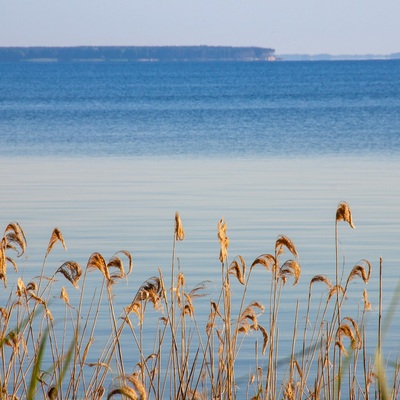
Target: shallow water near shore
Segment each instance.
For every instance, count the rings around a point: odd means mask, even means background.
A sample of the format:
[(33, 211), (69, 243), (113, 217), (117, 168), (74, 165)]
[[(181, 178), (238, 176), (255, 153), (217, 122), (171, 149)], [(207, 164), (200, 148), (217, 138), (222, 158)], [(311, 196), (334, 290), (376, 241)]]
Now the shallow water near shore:
[[(370, 337), (376, 337), (377, 328), (379, 257), (383, 258), (384, 309), (388, 307), (398, 281), (398, 245), (400, 237), (400, 215), (398, 202), (400, 175), (396, 159), (386, 159), (384, 164), (378, 159), (320, 157), (315, 159), (302, 158), (258, 160), (238, 159), (155, 159), (149, 158), (127, 159), (94, 158), (86, 159), (2, 159), (0, 163), (2, 187), (1, 205), (3, 226), (15, 219), (25, 230), (29, 249), (18, 263), (19, 273), (8, 271), (8, 285), (15, 285), (17, 276), (29, 281), (40, 273), (43, 258), (53, 228), (58, 227), (62, 232), (68, 248), (67, 253), (58, 244), (48, 259), (45, 274), (51, 276), (64, 261), (75, 260), (84, 268), (92, 252), (100, 252), (107, 260), (118, 250), (127, 250), (133, 254), (134, 271), (127, 281), (117, 282), (114, 291), (116, 308), (121, 310), (131, 302), (141, 283), (161, 270), (168, 280), (170, 275), (175, 211), (179, 210), (186, 233), (186, 239), (177, 245), (176, 255), (189, 288), (205, 280), (209, 281), (206, 299), (216, 299), (221, 285), (217, 223), (223, 217), (228, 225), (229, 259), (241, 254), (248, 265), (261, 253), (271, 253), (277, 236), (284, 233), (296, 244), (302, 273), (299, 284), (292, 288), (290, 280), (283, 291), (280, 316), (282, 344), (280, 350), (282, 357), (289, 354), (296, 302), (300, 304), (299, 323), (304, 324), (302, 311), (306, 305), (309, 282), (314, 275), (323, 274), (334, 281), (335, 267), (334, 224), (336, 208), (340, 201), (347, 200), (352, 210), (356, 229), (352, 230), (347, 223), (339, 223), (340, 260), (345, 278), (353, 266), (363, 259), (369, 260), (373, 266), (372, 277), (367, 286), (360, 279), (353, 282), (344, 308), (353, 316), (362, 305), (362, 292), (366, 287), (372, 303)], [(260, 270), (256, 272), (250, 284), (248, 300), (257, 300), (268, 306), (267, 289), (270, 283), (270, 272)], [(398, 354), (398, 320), (395, 316), (385, 342), (385, 350)], [(92, 293), (103, 282), (99, 271), (88, 274), (86, 293)], [(209, 300), (200, 299), (196, 307), (197, 319), (205, 321), (209, 310)], [(248, 355), (255, 343), (251, 337), (244, 346), (251, 346), (240, 361), (244, 374), (249, 366)], [(71, 300), (79, 293), (59, 276), (60, 285), (66, 286)], [(239, 284), (234, 290), (239, 296), (241, 289)]]

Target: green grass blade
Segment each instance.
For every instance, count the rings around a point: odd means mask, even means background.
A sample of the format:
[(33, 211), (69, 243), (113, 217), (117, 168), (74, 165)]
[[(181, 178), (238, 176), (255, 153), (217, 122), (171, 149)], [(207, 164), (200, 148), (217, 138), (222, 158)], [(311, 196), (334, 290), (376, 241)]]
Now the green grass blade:
[(36, 360), (33, 367), (31, 378), (29, 385), (27, 396), (27, 400), (32, 400), (36, 397), (35, 396), (36, 387), (40, 372), (40, 368), (43, 358), (46, 343), (48, 334), (48, 331), (46, 331), (41, 340)]

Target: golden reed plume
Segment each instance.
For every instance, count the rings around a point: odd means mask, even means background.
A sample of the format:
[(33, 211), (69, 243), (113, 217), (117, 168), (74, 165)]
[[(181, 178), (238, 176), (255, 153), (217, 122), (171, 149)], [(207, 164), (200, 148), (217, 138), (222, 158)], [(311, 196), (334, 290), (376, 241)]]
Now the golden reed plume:
[(64, 250), (68, 250), (67, 249), (63, 236), (61, 232), (58, 228), (55, 228), (52, 233), (48, 246), (47, 250), (46, 255), (48, 255), (56, 243), (59, 241), (61, 242), (64, 249)]
[(229, 245), (229, 239), (226, 235), (226, 233), (227, 225), (223, 218), (218, 222), (218, 237), (220, 244), (220, 255), (219, 260), (223, 263), (227, 258), (228, 254), (227, 250)]
[(183, 228), (179, 213), (177, 211), (175, 214), (175, 237), (177, 241), (183, 241), (185, 237), (185, 233)]
[(352, 214), (349, 205), (345, 202), (343, 201), (339, 203), (336, 213), (336, 220), (337, 222), (342, 221), (348, 222), (351, 228), (355, 229), (352, 218)]

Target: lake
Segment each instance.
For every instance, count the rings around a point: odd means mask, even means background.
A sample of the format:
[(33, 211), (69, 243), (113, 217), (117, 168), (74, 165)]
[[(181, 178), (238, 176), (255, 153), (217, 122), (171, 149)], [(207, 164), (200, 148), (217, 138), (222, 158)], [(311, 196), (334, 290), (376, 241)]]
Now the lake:
[[(133, 254), (134, 271), (127, 281), (117, 282), (114, 291), (116, 309), (121, 309), (130, 303), (143, 281), (162, 270), (167, 281), (170, 277), (175, 211), (179, 211), (186, 234), (185, 241), (177, 243), (176, 256), (189, 288), (205, 280), (210, 281), (205, 298), (199, 299), (196, 314), (200, 321), (206, 320), (209, 310), (209, 299), (217, 299), (221, 283), (217, 223), (222, 217), (227, 222), (229, 261), (241, 254), (249, 266), (259, 254), (273, 253), (276, 238), (281, 234), (288, 236), (297, 247), (302, 277), (295, 287), (290, 280), (282, 291), (280, 316), (281, 336), (280, 352), (287, 355), (290, 350), (296, 300), (300, 301), (299, 326), (303, 328), (309, 283), (313, 275), (324, 274), (335, 280), (335, 212), (340, 200), (350, 204), (356, 229), (343, 222), (339, 223), (339, 258), (345, 277), (362, 258), (372, 263), (372, 275), (367, 287), (359, 278), (353, 281), (345, 306), (350, 315), (357, 315), (362, 304), (362, 292), (366, 287), (372, 307), (370, 315), (372, 338), (376, 337), (379, 288), (379, 258), (383, 259), (384, 310), (388, 308), (399, 279), (398, 269), (400, 233), (400, 64), (396, 61), (341, 62), (220, 63), (0, 64), (0, 139), (1, 219), (4, 229), (9, 221), (18, 221), (24, 229), (28, 243), (27, 251), (18, 262), (19, 272), (7, 271), (9, 289), (21, 275), (26, 282), (39, 274), (52, 230), (55, 226), (61, 230), (68, 248), (66, 253), (58, 243), (45, 263), (49, 277), (64, 261), (75, 260), (84, 267), (93, 252), (100, 252), (107, 261), (118, 250), (127, 250)], [(247, 299), (261, 301), (268, 310), (271, 273), (259, 268), (253, 275)], [(239, 363), (244, 378), (253, 364), (254, 336), (244, 343)], [(385, 341), (385, 351), (396, 356), (398, 351), (398, 314), (398, 309)], [(86, 290), (89, 299), (102, 281), (99, 271), (89, 273)], [(72, 303), (75, 289), (65, 280), (54, 284), (66, 287)], [(233, 301), (236, 308), (242, 290), (238, 284), (232, 287), (238, 298)], [(99, 328), (100, 336), (109, 322), (105, 318)], [(138, 356), (133, 352), (127, 357), (134, 364)], [(155, 335), (144, 346), (151, 351)], [(259, 320), (268, 325), (266, 312)], [(6, 301), (8, 289), (0, 297)]]

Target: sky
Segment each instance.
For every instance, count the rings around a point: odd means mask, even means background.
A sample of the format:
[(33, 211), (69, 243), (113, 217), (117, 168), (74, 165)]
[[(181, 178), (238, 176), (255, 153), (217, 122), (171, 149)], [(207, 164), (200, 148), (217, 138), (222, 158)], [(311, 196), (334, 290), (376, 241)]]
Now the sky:
[(400, 0), (232, 0), (0, 0), (0, 46), (136, 46), (180, 45), (255, 46), (273, 48), (277, 54), (315, 54), (326, 53), (335, 55), (352, 54), (388, 54), (400, 51)]

